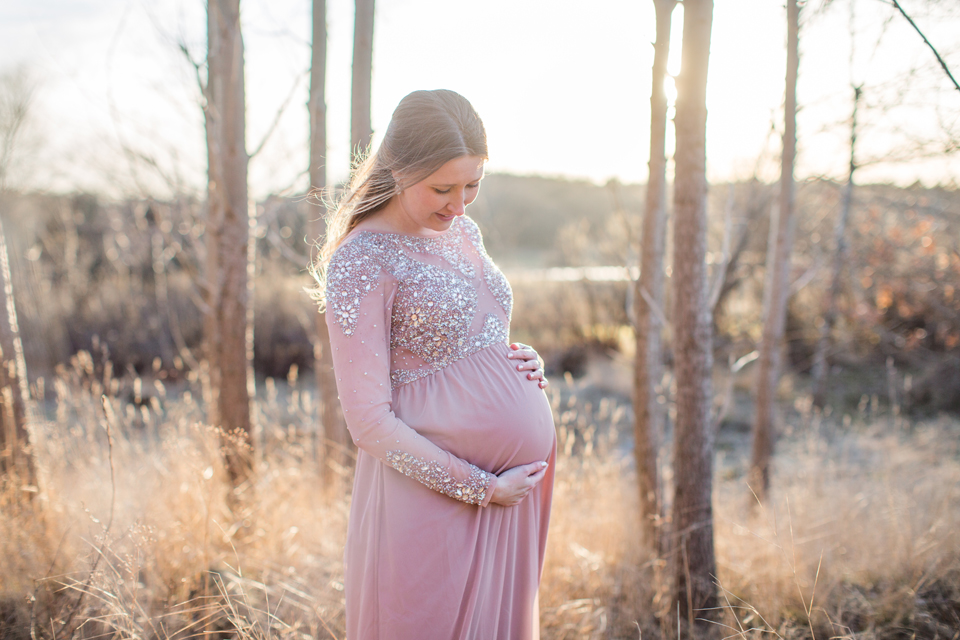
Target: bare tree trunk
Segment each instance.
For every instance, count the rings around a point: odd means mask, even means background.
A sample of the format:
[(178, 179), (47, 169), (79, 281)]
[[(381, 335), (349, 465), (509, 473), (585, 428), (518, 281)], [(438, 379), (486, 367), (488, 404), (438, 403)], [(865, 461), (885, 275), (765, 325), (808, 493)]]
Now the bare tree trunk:
[(15, 489), (25, 489), (27, 497), (32, 497), (36, 492), (37, 476), (28, 427), (28, 408), (29, 395), (25, 360), (20, 336), (5, 235), (0, 220), (0, 477), (13, 481)]
[[(249, 411), (250, 423), (248, 430), (251, 443), (258, 430), (258, 415), (253, 404), (249, 403), (249, 399), (256, 398), (255, 345), (255, 293), (258, 247), (256, 230), (257, 226), (257, 203), (249, 198), (247, 202), (248, 220), (248, 225), (245, 267), (246, 267), (245, 308), (244, 348), (245, 358), (245, 377)], [(251, 463), (255, 464), (255, 459), (256, 450), (251, 452)]]
[(711, 315), (708, 302), (708, 282), (705, 262), (707, 226), (706, 205), (707, 185), (705, 173), (706, 87), (712, 24), (713, 0), (685, 0), (682, 48), (682, 69), (677, 81), (675, 179), (674, 192), (675, 246), (673, 270), (675, 369), (677, 384), (674, 469), (675, 483), (672, 523), (672, 551), (675, 585), (671, 611), (678, 610), (683, 637), (713, 635), (718, 628), (710, 621), (716, 619), (717, 602), (712, 505), (713, 434), (710, 422), (712, 353)]
[(830, 284), (818, 342), (814, 358), (813, 373), (814, 402), (815, 406), (822, 409), (826, 403), (826, 383), (829, 375), (827, 358), (833, 330), (838, 316), (838, 300), (840, 292), (842, 271), (845, 260), (846, 248), (845, 234), (850, 212), (854, 187), (854, 174), (857, 167), (855, 157), (857, 134), (857, 113), (863, 89), (857, 85), (854, 89), (854, 102), (851, 123), (850, 152), (848, 180), (844, 189), (841, 208), (834, 230), (834, 253), (831, 267)]
[(796, 151), (796, 114), (797, 106), (796, 91), (799, 61), (798, 45), (799, 25), (799, 8), (797, 0), (787, 0), (787, 58), (785, 112), (779, 206), (774, 251), (768, 251), (767, 277), (764, 298), (765, 319), (759, 358), (750, 478), (750, 485), (760, 498), (765, 498), (770, 486), (770, 468), (775, 442), (775, 399), (780, 373), (780, 358), (789, 293), (791, 268), (790, 255), (792, 251), (795, 201), (794, 167)]
[(362, 156), (370, 144), (372, 136), (371, 109), (372, 56), (374, 27), (375, 0), (355, 0), (355, 21), (352, 76), (351, 114), (351, 141), (354, 159)]
[(29, 393), (26, 363), (20, 334), (8, 252), (2, 222), (7, 202), (8, 173), (15, 156), (16, 142), (26, 121), (33, 94), (26, 73), (22, 71), (3, 76), (0, 99), (0, 179), (0, 479), (10, 481), (13, 487), (31, 498), (37, 493), (37, 472), (29, 432)]
[(671, 17), (677, 0), (654, 0), (657, 30), (652, 77), (649, 171), (643, 225), (641, 268), (634, 297), (636, 348), (633, 391), (635, 452), (640, 502), (641, 527), (645, 543), (660, 557), (659, 528), (663, 521), (661, 489), (657, 463), (662, 427), (662, 414), (655, 389), (662, 377), (661, 333), (664, 284), (664, 254), (666, 219), (665, 193), (666, 185), (666, 163), (665, 150), (667, 98), (663, 87), (670, 44)]
[(208, 208), (206, 226), (206, 313), (204, 321), (204, 342), (209, 368), (211, 389), (210, 422), (221, 429), (228, 475), (235, 488), (246, 480), (252, 468), (252, 447), (249, 392), (247, 385), (247, 279), (249, 227), (247, 180), (248, 157), (245, 146), (245, 109), (243, 47), (240, 25), (239, 0), (208, 0), (208, 77), (206, 87), (205, 119), (208, 148)]
[[(311, 221), (310, 238), (320, 239), (325, 233), (325, 205), (324, 192), (326, 188), (326, 121), (325, 84), (327, 33), (325, 13), (327, 0), (313, 0), (313, 29), (310, 96), (308, 107), (310, 115), (310, 176), (311, 190), (316, 194), (323, 212)], [(351, 443), (341, 414), (329, 344), (329, 334), (323, 313), (315, 315), (315, 333), (313, 343), (320, 413), (318, 458), (322, 461), (324, 479), (333, 480), (333, 463), (342, 466), (347, 462), (346, 452)]]

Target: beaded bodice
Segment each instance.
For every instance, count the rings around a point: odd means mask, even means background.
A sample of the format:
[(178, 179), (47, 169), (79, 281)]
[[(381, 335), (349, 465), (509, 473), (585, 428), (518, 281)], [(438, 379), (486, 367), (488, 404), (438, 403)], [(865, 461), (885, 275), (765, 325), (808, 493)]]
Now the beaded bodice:
[(390, 325), (391, 387), (395, 388), (430, 374), (495, 343), (508, 341), (513, 294), (507, 280), (486, 253), (478, 227), (470, 218), (460, 217), (455, 220), (450, 229), (437, 237), (427, 238), (399, 234), (361, 231), (338, 248), (330, 262), (327, 273), (327, 306), (345, 336), (351, 336), (356, 329), (363, 299), (383, 283), (392, 294), (385, 303), (391, 304)]

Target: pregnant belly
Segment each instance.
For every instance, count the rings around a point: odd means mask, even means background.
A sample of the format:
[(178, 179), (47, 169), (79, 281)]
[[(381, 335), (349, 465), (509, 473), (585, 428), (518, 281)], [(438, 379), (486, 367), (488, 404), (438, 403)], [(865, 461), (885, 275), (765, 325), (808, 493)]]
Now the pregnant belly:
[(438, 446), (486, 470), (497, 474), (514, 466), (548, 459), (553, 449), (556, 435), (549, 402), (537, 382), (526, 379), (526, 372), (516, 371), (517, 362), (507, 358), (509, 346), (497, 344), (452, 364), (436, 373), (400, 387), (394, 391), (394, 411), (399, 418)]

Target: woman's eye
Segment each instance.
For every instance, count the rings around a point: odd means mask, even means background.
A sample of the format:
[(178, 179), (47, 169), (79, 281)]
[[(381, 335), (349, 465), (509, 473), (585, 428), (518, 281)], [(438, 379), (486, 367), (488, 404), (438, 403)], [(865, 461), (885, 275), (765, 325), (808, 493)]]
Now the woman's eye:
[(467, 188), (472, 189), (478, 188), (479, 186), (479, 182), (471, 184), (467, 184)]
[(446, 194), (450, 192), (450, 189), (440, 190), (442, 189), (438, 189), (434, 188), (435, 192), (439, 194)]

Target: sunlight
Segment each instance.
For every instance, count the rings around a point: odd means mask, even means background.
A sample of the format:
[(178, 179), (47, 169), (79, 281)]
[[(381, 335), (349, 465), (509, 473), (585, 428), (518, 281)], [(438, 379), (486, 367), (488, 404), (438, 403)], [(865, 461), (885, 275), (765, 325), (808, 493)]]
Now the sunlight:
[(674, 77), (670, 75), (664, 76), (663, 84), (663, 88), (666, 96), (668, 108), (674, 107), (676, 103), (677, 93), (676, 83)]

